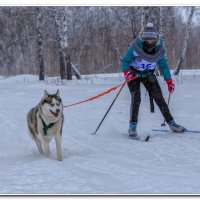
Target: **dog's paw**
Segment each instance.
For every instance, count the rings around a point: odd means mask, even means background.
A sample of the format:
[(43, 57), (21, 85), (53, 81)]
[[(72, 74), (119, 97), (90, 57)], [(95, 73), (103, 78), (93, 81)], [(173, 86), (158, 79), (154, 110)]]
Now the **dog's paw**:
[(63, 160), (62, 156), (57, 156), (57, 160), (59, 161), (63, 161)]

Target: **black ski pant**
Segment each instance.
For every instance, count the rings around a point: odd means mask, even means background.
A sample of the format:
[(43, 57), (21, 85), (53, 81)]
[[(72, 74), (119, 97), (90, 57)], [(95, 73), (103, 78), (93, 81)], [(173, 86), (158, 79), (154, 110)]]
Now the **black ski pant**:
[(138, 122), (138, 116), (141, 99), (140, 83), (142, 83), (151, 95), (158, 106), (162, 114), (166, 121), (167, 122), (169, 122), (174, 119), (173, 118), (166, 103), (161, 90), (160, 86), (156, 77), (154, 74), (153, 74), (143, 78), (138, 78), (128, 83), (128, 85), (131, 95), (131, 99), (130, 118), (130, 122)]

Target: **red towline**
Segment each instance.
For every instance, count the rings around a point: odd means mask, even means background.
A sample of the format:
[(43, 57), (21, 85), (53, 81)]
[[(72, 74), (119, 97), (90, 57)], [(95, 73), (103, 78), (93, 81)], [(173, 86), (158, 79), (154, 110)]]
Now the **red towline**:
[(115, 90), (119, 87), (126, 84), (126, 83), (131, 81), (137, 78), (139, 76), (134, 76), (136, 77), (132, 77), (134, 78), (128, 81), (126, 81), (121, 84), (111, 88), (107, 90), (102, 93), (95, 96), (94, 96), (82, 101), (68, 105), (64, 106), (64, 108), (65, 108), (77, 105), (83, 103), (94, 100), (95, 99), (99, 98)]

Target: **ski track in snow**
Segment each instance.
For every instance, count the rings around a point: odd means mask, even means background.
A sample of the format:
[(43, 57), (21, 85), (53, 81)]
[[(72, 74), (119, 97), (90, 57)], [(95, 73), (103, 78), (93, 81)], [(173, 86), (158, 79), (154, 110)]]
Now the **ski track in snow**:
[[(93, 78), (93, 83), (73, 81), (66, 85), (56, 86), (37, 81), (37, 77), (26, 75), (0, 80), (0, 87), (2, 96), (0, 100), (1, 106), (0, 120), (1, 136), (0, 156), (1, 160), (0, 167), (0, 194), (198, 194), (200, 189), (200, 147), (199, 143), (200, 134), (176, 134), (150, 131), (154, 128), (160, 128), (163, 118), (155, 104), (155, 114), (150, 113), (148, 96), (145, 97), (145, 89), (141, 85), (142, 95), (138, 127), (139, 134), (151, 134), (150, 142), (135, 141), (128, 139), (127, 134), (130, 104), (130, 95), (126, 86), (121, 93), (96, 135), (92, 135), (115, 96), (116, 91), (109, 94), (99, 99), (75, 106), (64, 110), (65, 121), (63, 129), (62, 148), (64, 160), (60, 162), (56, 160), (56, 150), (54, 140), (50, 145), (51, 153), (49, 157), (43, 156), (38, 153), (35, 145), (28, 133), (26, 118), (27, 112), (39, 102), (43, 94), (44, 89), (56, 91), (59, 87), (64, 106), (91, 97), (121, 83), (123, 79), (116, 77), (105, 78), (101, 77)], [(199, 130), (200, 114), (196, 112), (199, 108), (200, 96), (195, 94), (200, 88), (200, 78), (193, 79), (187, 76), (181, 85), (176, 85), (176, 89), (171, 99), (170, 109), (177, 122), (184, 125), (187, 129)], [(168, 95), (166, 85), (160, 78), (160, 83), (166, 100)]]

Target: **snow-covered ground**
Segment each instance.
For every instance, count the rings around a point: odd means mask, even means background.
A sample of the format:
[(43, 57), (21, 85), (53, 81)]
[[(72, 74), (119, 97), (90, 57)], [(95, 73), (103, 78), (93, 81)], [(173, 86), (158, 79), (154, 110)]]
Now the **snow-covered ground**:
[[(85, 76), (83, 80), (74, 80), (61, 84), (54, 78), (40, 83), (37, 76), (27, 75), (22, 75), (5, 79), (1, 76), (0, 85), (1, 96), (0, 101), (1, 109), (0, 118), (0, 194), (200, 194), (200, 134), (196, 133), (175, 134), (150, 131), (154, 128), (160, 129), (163, 118), (157, 106), (155, 106), (155, 113), (150, 113), (149, 100), (142, 85), (142, 99), (139, 117), (138, 130), (140, 134), (151, 134), (150, 142), (139, 142), (128, 139), (127, 134), (130, 105), (130, 95), (126, 85), (96, 135), (92, 135), (114, 98), (117, 90), (99, 99), (72, 107), (64, 109), (65, 120), (63, 129), (62, 148), (64, 160), (60, 162), (56, 160), (56, 149), (53, 139), (51, 143), (52, 154), (48, 157), (42, 156), (37, 151), (36, 146), (28, 134), (26, 119), (27, 112), (39, 102), (45, 89), (52, 91), (59, 89), (64, 105), (74, 103), (96, 95), (124, 81), (122, 74), (110, 74), (112, 75)], [(176, 85), (175, 93), (171, 96), (170, 109), (176, 121), (187, 128), (194, 130), (200, 130), (200, 77), (195, 70), (195, 75), (186, 74), (178, 78), (174, 78)], [(167, 87), (163, 79), (158, 78), (166, 100), (168, 97)]]

